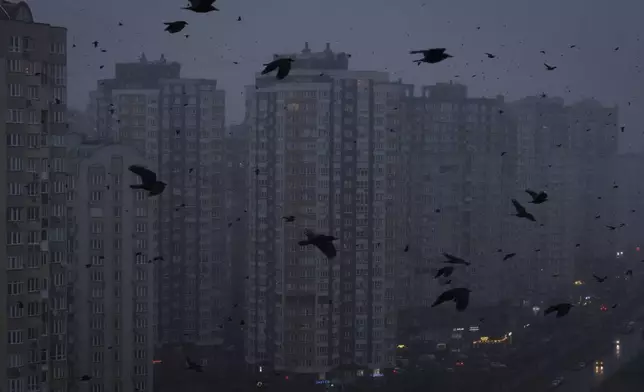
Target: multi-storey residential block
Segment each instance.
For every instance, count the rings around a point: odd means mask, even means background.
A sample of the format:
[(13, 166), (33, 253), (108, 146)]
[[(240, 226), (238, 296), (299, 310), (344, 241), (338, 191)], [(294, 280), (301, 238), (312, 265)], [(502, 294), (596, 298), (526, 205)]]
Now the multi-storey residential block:
[(5, 245), (0, 247), (0, 257), (7, 264), (0, 271), (0, 284), (7, 287), (0, 296), (1, 315), (0, 328), (0, 378), (3, 390), (14, 392), (45, 390), (63, 392), (70, 387), (68, 363), (68, 263), (65, 232), (66, 208), (65, 172), (66, 54), (66, 29), (36, 22), (28, 5), (23, 2), (14, 3), (1, 0), (0, 6), (0, 83), (3, 92), (0, 96), (0, 126), (2, 130), (0, 176), (5, 190), (0, 196), (0, 236), (5, 239)]
[(158, 338), (159, 342), (197, 342), (203, 344), (222, 344), (225, 331), (217, 326), (227, 318), (231, 306), (229, 270), (227, 263), (224, 181), (225, 165), (223, 146), (225, 109), (225, 96), (213, 80), (179, 78), (179, 63), (169, 63), (163, 58), (151, 63), (143, 56), (138, 63), (116, 64), (116, 78), (100, 81), (97, 90), (92, 93), (91, 111), (95, 119), (99, 137), (118, 141), (126, 145), (138, 147), (151, 162), (158, 175), (168, 183), (168, 188), (159, 198), (157, 213), (160, 253), (165, 259), (157, 264)]
[[(147, 197), (146, 191), (130, 189), (129, 185), (139, 183), (139, 178), (128, 170), (129, 165), (149, 165), (141, 151), (133, 147), (96, 140), (90, 141), (83, 135), (70, 136), (68, 142), (68, 192), (69, 239), (73, 245), (73, 294), (70, 331), (73, 335), (73, 371), (70, 378), (76, 382), (78, 390), (88, 392), (117, 391), (129, 392), (152, 390), (155, 322), (154, 269), (159, 257), (157, 238), (155, 234), (157, 199)], [(79, 381), (84, 375), (92, 378), (84, 383)]]
[[(402, 84), (389, 81), (387, 73), (348, 70), (348, 54), (332, 52), (329, 46), (322, 52), (312, 53), (307, 46), (301, 53), (282, 55), (296, 58), (290, 75), (282, 81), (276, 81), (274, 75), (258, 76), (254, 87), (247, 88), (247, 123), (250, 128), (250, 184), (247, 300), (246, 359), (258, 368), (264, 365), (301, 373), (323, 373), (338, 366), (355, 364), (376, 373), (394, 364), (396, 316), (394, 305), (395, 264), (400, 253), (394, 237), (394, 209), (389, 207), (395, 186), (395, 171), (398, 146), (394, 130), (400, 125), (395, 111), (406, 88)], [(336, 236), (337, 257), (330, 260), (313, 247), (301, 247), (296, 243), (304, 237), (305, 228)], [(296, 216), (295, 222), (286, 222), (282, 217), (288, 215)]]

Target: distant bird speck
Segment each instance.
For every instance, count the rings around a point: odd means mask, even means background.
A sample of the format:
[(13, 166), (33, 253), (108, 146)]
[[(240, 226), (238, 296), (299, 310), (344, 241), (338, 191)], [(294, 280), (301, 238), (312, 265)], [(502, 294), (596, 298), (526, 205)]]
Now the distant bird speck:
[(544, 63), (544, 65), (548, 71), (552, 71), (556, 69), (558, 67), (549, 65), (546, 63)]

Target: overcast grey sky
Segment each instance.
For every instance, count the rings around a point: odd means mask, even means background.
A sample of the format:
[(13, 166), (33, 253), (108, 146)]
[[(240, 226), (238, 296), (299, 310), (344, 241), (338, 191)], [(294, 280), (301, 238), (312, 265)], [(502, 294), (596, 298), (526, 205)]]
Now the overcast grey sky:
[[(238, 122), (243, 116), (243, 85), (252, 83), (254, 73), (276, 52), (299, 51), (308, 40), (313, 51), (324, 49), (324, 42), (330, 42), (334, 50), (352, 53), (351, 68), (390, 71), (392, 78), (419, 85), (454, 80), (468, 84), (471, 95), (490, 96), (503, 93), (510, 99), (541, 93), (563, 96), (569, 102), (585, 97), (595, 97), (607, 105), (620, 105), (620, 121), (627, 126), (621, 145), (622, 150), (644, 150), (644, 75), (641, 71), (644, 66), (644, 0), (433, 0), (218, 0), (220, 11), (203, 15), (182, 10), (183, 0), (111, 0), (107, 1), (49, 0), (29, 0), (37, 21), (66, 26), (70, 42), (78, 46), (69, 50), (69, 93), (71, 106), (84, 108), (88, 91), (94, 87), (98, 78), (112, 77), (114, 62), (134, 61), (144, 50), (149, 59), (157, 59), (161, 53), (183, 64), (183, 77), (216, 78), (227, 92), (228, 122)], [(443, 46), (455, 57), (441, 64), (416, 67), (408, 50)], [(163, 21), (185, 20), (190, 24), (184, 32), (191, 35), (187, 40), (182, 33), (171, 35), (163, 31)], [(544, 70), (544, 61), (559, 68), (551, 72)], [(108, 52), (102, 53), (90, 44), (95, 40)], [(497, 55), (497, 59), (487, 59), (485, 51)]]

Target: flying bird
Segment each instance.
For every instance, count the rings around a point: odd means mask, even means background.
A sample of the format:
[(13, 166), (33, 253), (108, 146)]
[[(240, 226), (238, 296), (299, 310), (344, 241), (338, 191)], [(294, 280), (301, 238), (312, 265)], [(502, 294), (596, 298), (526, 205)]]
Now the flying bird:
[(450, 266), (446, 266), (441, 268), (436, 272), (435, 278), (440, 278), (438, 277), (443, 276), (446, 278), (452, 275), (453, 271), (454, 271), (454, 267)]
[(166, 26), (165, 31), (166, 31), (172, 34), (177, 33), (183, 30), (188, 24), (187, 22), (183, 21), (176, 21), (172, 22), (168, 22), (164, 23)]
[(549, 306), (544, 312), (544, 317), (553, 312), (556, 312), (556, 318), (560, 318), (568, 314), (570, 310), (574, 305), (567, 303), (560, 303), (560, 304)]
[(157, 180), (157, 175), (152, 171), (141, 166), (137, 165), (129, 165), (129, 170), (140, 177), (142, 184), (130, 185), (130, 189), (143, 189), (149, 192), (149, 196), (155, 196), (161, 194), (164, 190), (167, 184), (163, 182)]
[(452, 301), (456, 302), (456, 310), (460, 311), (464, 311), (467, 307), (469, 303), (469, 297), (471, 290), (464, 288), (453, 288), (446, 291), (439, 295), (439, 296), (431, 306), (431, 307), (435, 307), (445, 302)]
[(517, 253), (508, 253), (510, 254), (506, 254), (503, 258), (504, 262), (505, 261), (517, 255), (515, 254)]
[(407, 244), (404, 249), (403, 251), (406, 252), (410, 251), (409, 250), (409, 244)]
[(265, 75), (277, 69), (277, 74), (276, 76), (277, 80), (283, 80), (289, 73), (291, 69), (292, 64), (295, 60), (291, 58), (279, 58), (269, 63), (264, 64), (265, 68), (260, 74)]
[(548, 196), (546, 192), (542, 191), (538, 192), (538, 193), (529, 189), (526, 189), (525, 192), (529, 194), (532, 198), (533, 199), (529, 203), (535, 204), (539, 204), (543, 203), (548, 200)]
[(203, 372), (203, 368), (202, 365), (198, 364), (195, 362), (191, 361), (191, 359), (190, 358), (186, 356), (186, 360), (187, 370), (193, 370), (197, 372)]
[(198, 13), (207, 13), (213, 11), (218, 11), (220, 10), (213, 6), (214, 1), (216, 0), (189, 0), (191, 4), (187, 7), (182, 8), (188, 10)]
[(292, 216), (283, 216), (282, 218), (285, 222), (289, 223), (290, 222), (294, 222), (296, 218), (297, 217), (290, 215)]
[(616, 227), (615, 226), (607, 225), (606, 226), (607, 228), (612, 231), (616, 230)]
[(92, 379), (92, 377), (88, 375), (83, 375), (80, 379), (80, 381), (88, 381)]
[(434, 49), (420, 50), (413, 50), (408, 53), (413, 54), (422, 54), (423, 58), (413, 61), (419, 65), (424, 62), (430, 64), (434, 64), (442, 61), (453, 56), (445, 53), (446, 49), (444, 48), (432, 48)]
[(337, 255), (337, 251), (333, 243), (333, 241), (338, 239), (336, 237), (322, 234), (317, 234), (310, 230), (306, 230), (305, 233), (307, 237), (307, 240), (303, 240), (298, 242), (299, 246), (315, 245), (327, 258), (332, 259)]
[(534, 222), (536, 222), (536, 220), (532, 214), (527, 212), (527, 210), (515, 199), (511, 199), (512, 203), (516, 211), (515, 217), (516, 216), (520, 218), (524, 218)]
[(609, 276), (604, 276), (603, 278), (598, 276), (594, 274), (593, 275), (593, 276), (598, 283), (603, 283), (608, 277)]
[(493, 54), (489, 53), (485, 53), (486, 56), (491, 59), (495, 58), (497, 57)]
[(468, 266), (472, 263), (466, 261), (463, 259), (444, 252), (443, 251), (442, 255), (448, 259), (443, 262), (447, 263), (454, 264), (459, 264)]
[(544, 65), (548, 71), (551, 71), (556, 69), (558, 67), (554, 66), (551, 66), (546, 63), (544, 63)]

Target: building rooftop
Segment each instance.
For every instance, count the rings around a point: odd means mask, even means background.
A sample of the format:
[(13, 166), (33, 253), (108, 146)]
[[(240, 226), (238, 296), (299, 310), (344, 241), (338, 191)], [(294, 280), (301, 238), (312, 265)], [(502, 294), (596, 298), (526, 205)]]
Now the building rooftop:
[(34, 23), (33, 18), (31, 10), (27, 3), (23, 1), (15, 2), (9, 2), (5, 0), (0, 0), (0, 20), (7, 20), (20, 21), (30, 23)]
[(324, 69), (331, 70), (347, 70), (348, 68), (350, 55), (344, 52), (336, 53), (331, 50), (330, 43), (327, 43), (324, 51), (318, 52), (313, 52), (310, 50), (309, 43), (305, 41), (305, 45), (300, 53), (273, 54), (273, 59), (284, 57), (289, 57), (296, 60), (291, 67), (294, 69), (313, 69), (320, 70)]

